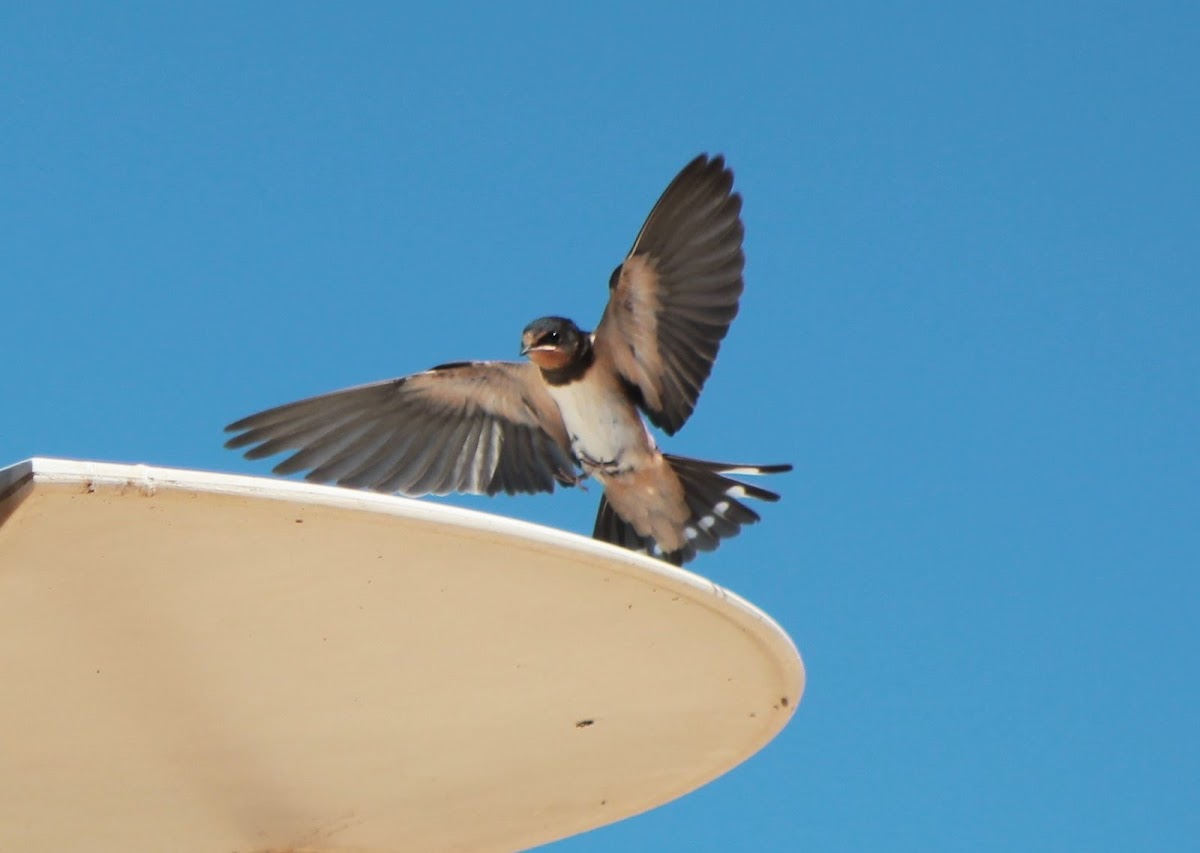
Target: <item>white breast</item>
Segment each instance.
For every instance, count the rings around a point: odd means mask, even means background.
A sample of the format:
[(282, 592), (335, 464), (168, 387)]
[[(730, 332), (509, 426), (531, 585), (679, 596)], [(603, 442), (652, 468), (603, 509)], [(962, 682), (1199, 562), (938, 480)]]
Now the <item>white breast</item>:
[(550, 386), (549, 391), (560, 410), (575, 453), (584, 461), (620, 467), (624, 456), (644, 450), (652, 445), (652, 440), (635, 408), (616, 388), (602, 387), (586, 378), (563, 386)]

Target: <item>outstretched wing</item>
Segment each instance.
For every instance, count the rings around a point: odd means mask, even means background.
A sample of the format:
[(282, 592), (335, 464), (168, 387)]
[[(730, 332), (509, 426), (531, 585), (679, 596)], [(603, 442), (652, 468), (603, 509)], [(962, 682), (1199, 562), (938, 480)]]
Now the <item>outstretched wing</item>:
[(651, 212), (625, 261), (615, 270), (610, 281), (610, 299), (595, 334), (596, 352), (606, 354), (641, 396), (640, 405), (653, 423), (672, 435), (688, 420), (737, 309), (743, 286), (743, 225), (740, 218), (741, 197), (732, 191), (733, 175), (721, 157), (700, 156), (687, 165), (666, 189)]
[(445, 365), (410, 376), (346, 389), (277, 407), (239, 420), (225, 429), (238, 434), (225, 443), (229, 449), (247, 447), (246, 458), (263, 458), (288, 450), (297, 451), (273, 468), (279, 475), (305, 471), (307, 480), (408, 495), (443, 494), (455, 491), (489, 494), (552, 491), (557, 483), (576, 483), (574, 460), (562, 418), (531, 363), (465, 362)]

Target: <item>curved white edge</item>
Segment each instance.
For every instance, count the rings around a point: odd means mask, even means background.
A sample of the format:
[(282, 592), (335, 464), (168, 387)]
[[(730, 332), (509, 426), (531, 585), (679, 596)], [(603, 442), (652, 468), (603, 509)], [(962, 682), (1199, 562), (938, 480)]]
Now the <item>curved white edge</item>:
[(56, 462), (60, 460), (47, 460), (36, 458), (31, 458), (0, 469), (0, 499), (4, 498), (9, 489), (32, 474), (35, 462)]
[(649, 572), (686, 585), (703, 594), (712, 595), (734, 606), (787, 644), (797, 663), (803, 667), (798, 649), (786, 631), (765, 612), (737, 594), (700, 575), (653, 558), (582, 535), (493, 514), (403, 497), (298, 481), (155, 466), (43, 457), (32, 457), (0, 470), (0, 500), (10, 488), (28, 478), (40, 484), (86, 484), (135, 487), (147, 495), (161, 488), (290, 501), (301, 504), (350, 509), (409, 518), (517, 538), (580, 552)]

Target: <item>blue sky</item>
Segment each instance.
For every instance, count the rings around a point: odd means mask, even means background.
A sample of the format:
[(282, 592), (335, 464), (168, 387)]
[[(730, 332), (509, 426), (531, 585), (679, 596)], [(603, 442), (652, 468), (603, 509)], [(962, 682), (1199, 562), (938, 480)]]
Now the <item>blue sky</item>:
[[(6, 4), (0, 11), (0, 259), (7, 365), (0, 373), (0, 465), (44, 454), (264, 474), (269, 470), (221, 449), (221, 426), (239, 415), (310, 394), (467, 358), (515, 357), (521, 327), (543, 313), (597, 321), (609, 277), (664, 184), (698, 151), (726, 153), (745, 199), (747, 286), (742, 308), (693, 419), (666, 447), (693, 456), (796, 463), (760, 524), (693, 567), (768, 610), (798, 642), (810, 685), (792, 724), (758, 756), (718, 782), (656, 812), (553, 846), (554, 850), (1189, 850), (1200, 833), (1200, 683), (1197, 678), (1200, 541), (1200, 256), (1200, 12), (1186, 3), (648, 4), (482, 4), (407, 11), (398, 4)], [(590, 533), (596, 494), (453, 502)]]

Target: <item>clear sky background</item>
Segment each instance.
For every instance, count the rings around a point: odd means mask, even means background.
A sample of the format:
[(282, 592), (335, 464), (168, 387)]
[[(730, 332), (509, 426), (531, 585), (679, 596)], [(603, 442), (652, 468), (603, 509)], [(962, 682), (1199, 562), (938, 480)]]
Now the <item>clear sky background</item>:
[[(595, 324), (609, 277), (665, 183), (697, 152), (725, 152), (745, 200), (747, 293), (693, 420), (665, 446), (684, 455), (797, 465), (769, 484), (785, 493), (760, 524), (691, 567), (763, 606), (791, 633), (806, 660), (810, 684), (792, 724), (762, 752), (728, 776), (658, 811), (552, 846), (553, 850), (1185, 850), (1200, 838), (1200, 274), (1200, 13), (1195, 3), (811, 3), (405, 5), (401, 4), (4, 4), (0, 9), (0, 258), (5, 363), (0, 372), (0, 464), (48, 455), (268, 474), (220, 446), (228, 420), (298, 397), (468, 358), (515, 358), (522, 326), (551, 312)], [(453, 502), (590, 534), (596, 493)]]

